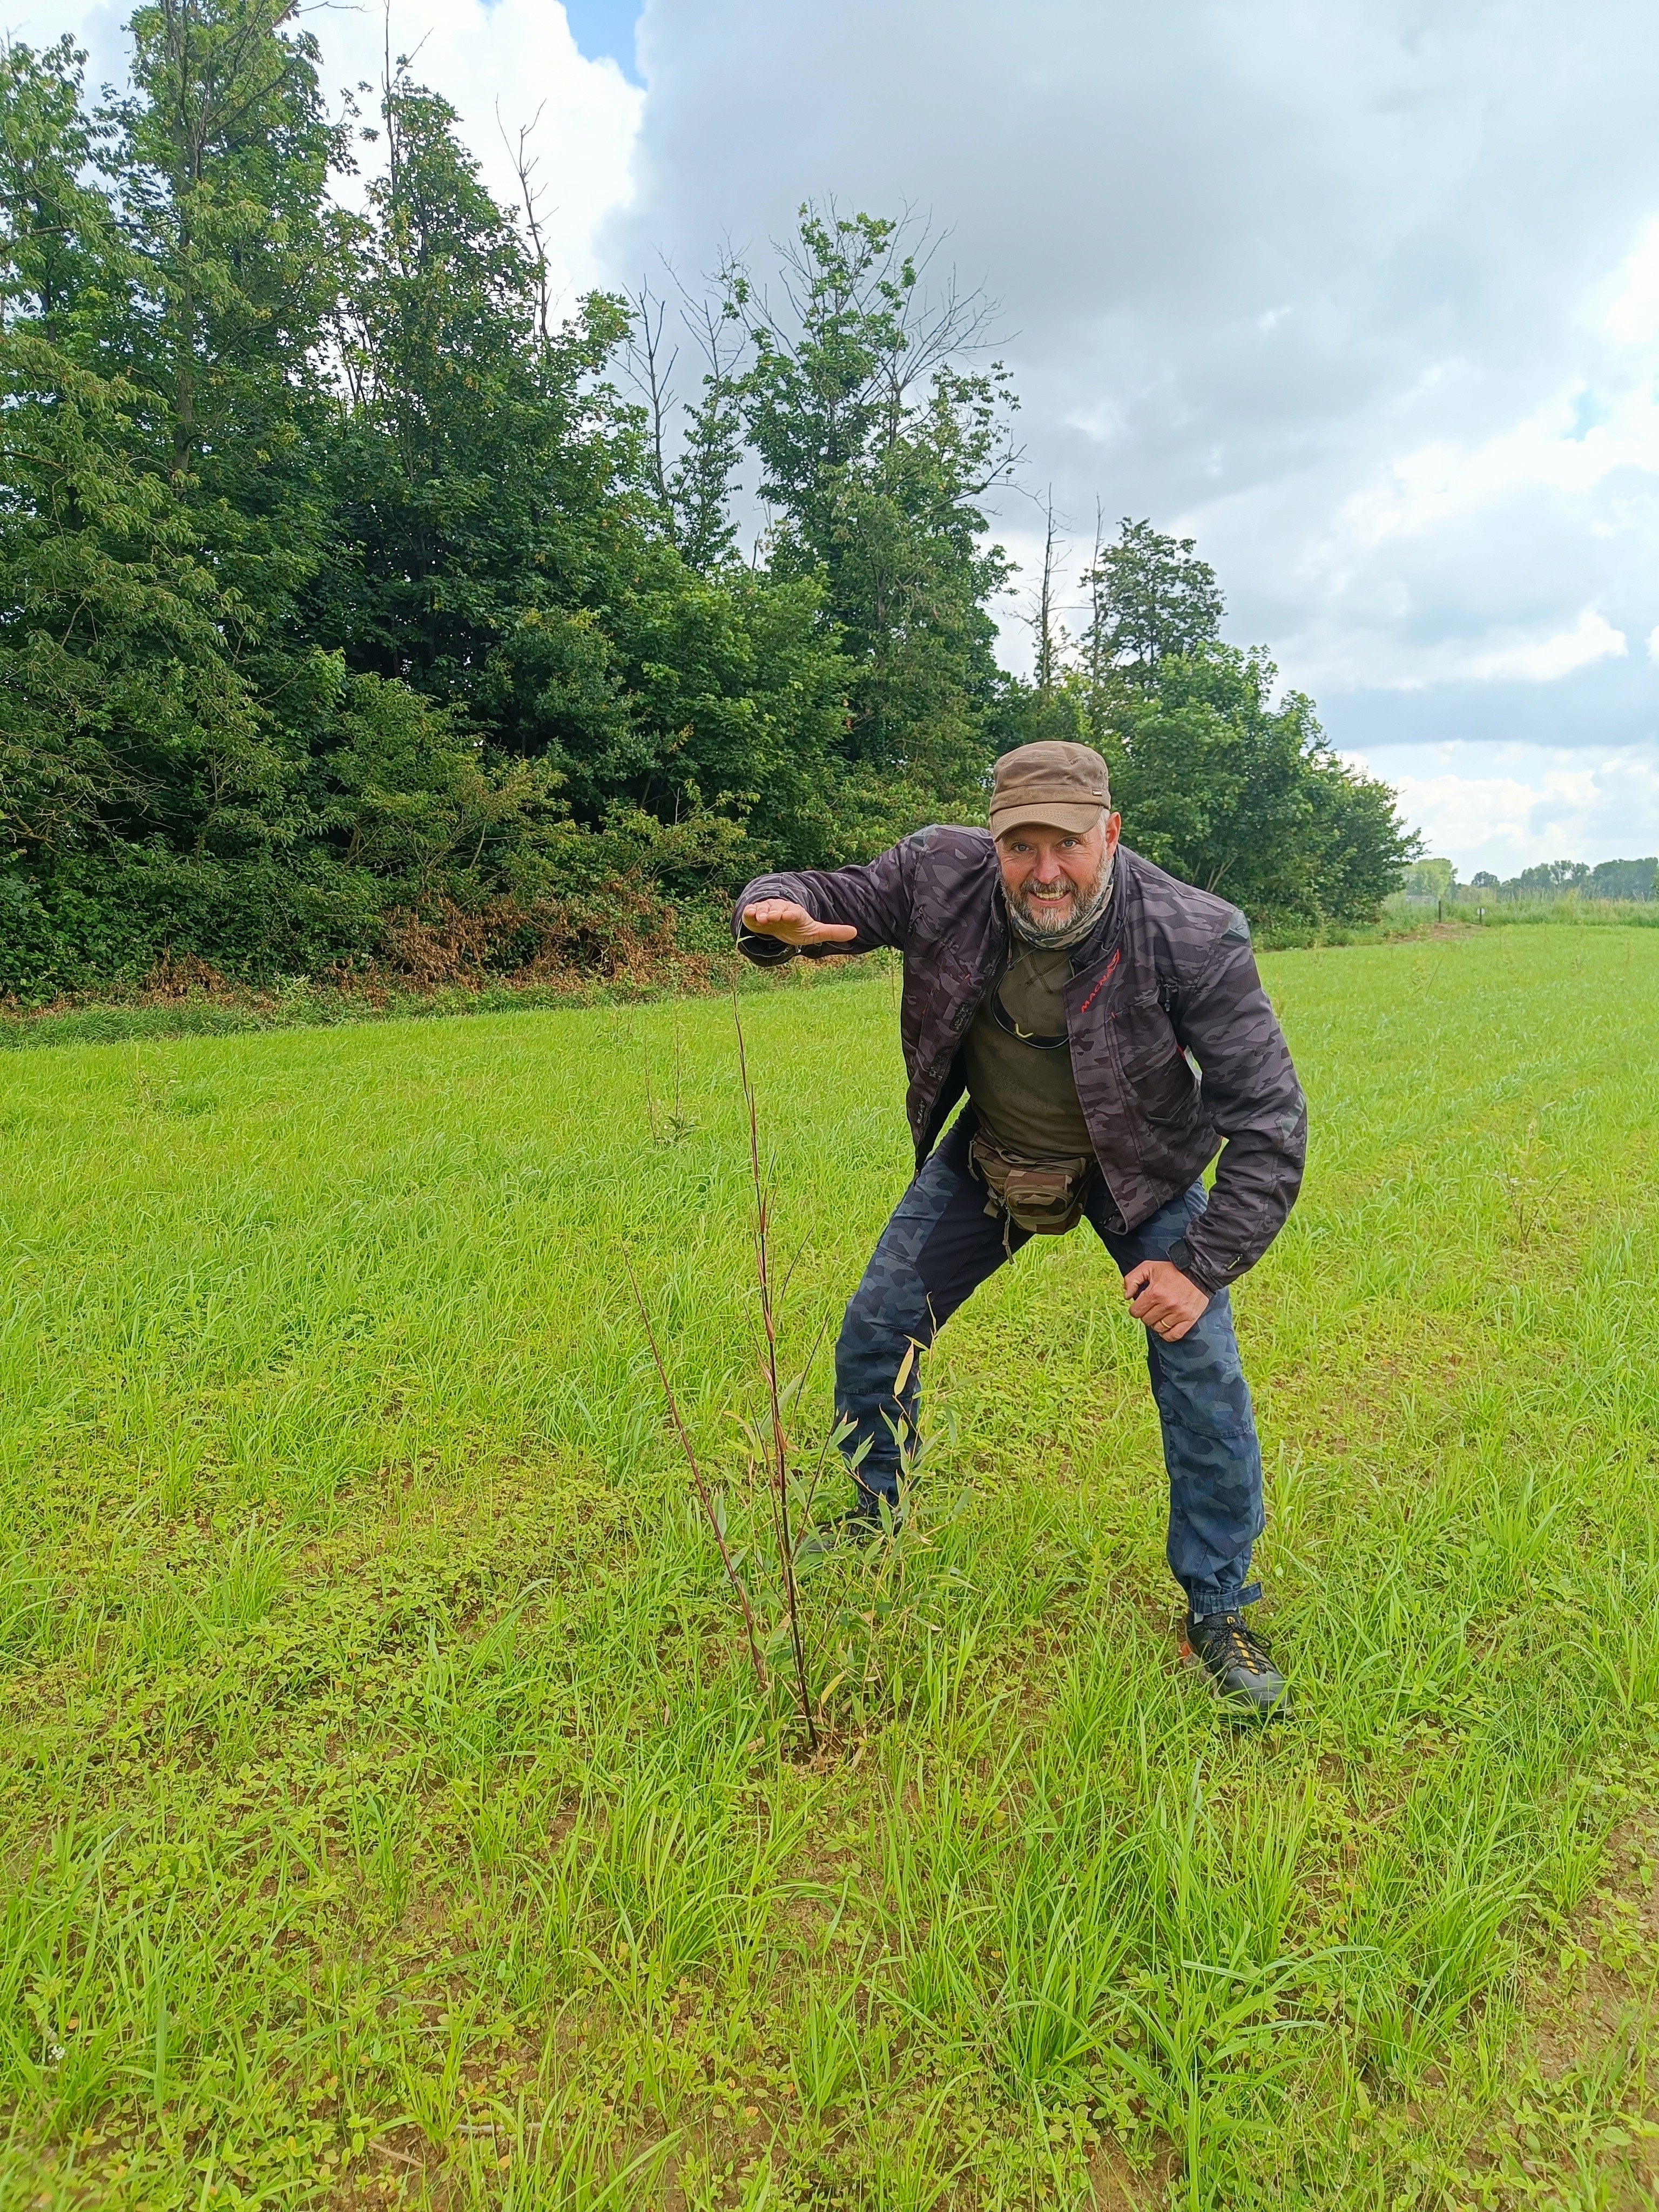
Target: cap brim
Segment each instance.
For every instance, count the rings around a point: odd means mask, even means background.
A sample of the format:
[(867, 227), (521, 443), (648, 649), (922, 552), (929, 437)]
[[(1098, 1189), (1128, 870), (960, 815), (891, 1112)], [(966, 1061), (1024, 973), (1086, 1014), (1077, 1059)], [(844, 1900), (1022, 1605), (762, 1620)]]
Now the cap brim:
[(1069, 835), (1084, 835), (1097, 827), (1102, 812), (1109, 811), (1109, 802), (1085, 805), (1027, 799), (992, 807), (988, 818), (991, 835), (996, 838), (1018, 827), (1048, 828)]

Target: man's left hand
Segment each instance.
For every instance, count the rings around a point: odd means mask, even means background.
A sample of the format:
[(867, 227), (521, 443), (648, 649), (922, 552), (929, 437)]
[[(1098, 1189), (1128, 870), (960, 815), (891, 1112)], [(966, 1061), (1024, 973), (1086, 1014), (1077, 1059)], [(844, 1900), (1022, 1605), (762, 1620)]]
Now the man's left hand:
[(1192, 1330), (1208, 1306), (1209, 1297), (1169, 1261), (1153, 1260), (1140, 1263), (1125, 1276), (1125, 1290), (1133, 1316), (1164, 1341), (1178, 1341)]

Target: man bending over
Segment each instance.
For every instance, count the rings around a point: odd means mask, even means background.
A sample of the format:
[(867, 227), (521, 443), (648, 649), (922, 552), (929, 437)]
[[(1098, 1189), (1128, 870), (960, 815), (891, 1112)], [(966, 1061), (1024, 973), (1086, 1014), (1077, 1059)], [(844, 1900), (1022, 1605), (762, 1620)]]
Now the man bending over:
[[(1167, 1560), (1186, 1597), (1183, 1655), (1203, 1666), (1230, 1706), (1266, 1717), (1285, 1699), (1286, 1684), (1244, 1611), (1261, 1595), (1249, 1561), (1264, 1522), (1261, 1453), (1231, 1320), (1228, 1287), (1259, 1260), (1285, 1219), (1299, 1188), (1305, 1152), (1305, 1106), (1280, 1029), (1258, 979), (1244, 916), (1221, 899), (1180, 883), (1122, 845), (1103, 759), (1087, 746), (1044, 742), (1018, 748), (996, 762), (988, 832), (951, 826), (922, 830), (867, 865), (764, 876), (746, 886), (733, 920), (741, 950), (759, 964), (896, 945), (904, 955), (901, 1025), (917, 1170), (847, 1308), (836, 1354), (836, 1413), (848, 1422), (857, 1502), (836, 1534), (867, 1541), (901, 1510), (902, 1439), (915, 1436), (919, 1373), (909, 1345), (925, 1346), (967, 1297), (1034, 1234), (1065, 1234), (1086, 1218), (1121, 1272), (1130, 1313), (1143, 1324), (1170, 1483)], [(951, 1109), (965, 1091), (969, 1104), (936, 1145)], [(1212, 1192), (1201, 1173), (1220, 1149)]]

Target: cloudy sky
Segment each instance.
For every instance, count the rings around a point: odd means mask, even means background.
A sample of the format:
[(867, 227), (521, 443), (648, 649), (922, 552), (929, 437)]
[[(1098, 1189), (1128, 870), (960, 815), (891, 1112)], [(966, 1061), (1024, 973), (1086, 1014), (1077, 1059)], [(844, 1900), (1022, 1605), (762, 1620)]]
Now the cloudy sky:
[[(392, 39), (458, 106), (491, 174), (506, 176), (501, 132), (537, 118), (542, 179), (568, 286), (635, 281), (663, 257), (693, 280), (727, 241), (762, 257), (806, 196), (932, 218), (961, 277), (991, 292), (1019, 392), (1026, 494), (1048, 487), (1082, 548), (1097, 506), (1195, 537), (1229, 594), (1228, 635), (1270, 645), (1285, 681), (1314, 694), (1334, 743), (1399, 785), (1408, 816), (1464, 871), (1659, 850), (1659, 133), (1652, 128), (1659, 10), (1638, 0), (393, 0)], [(120, 70), (122, 8), (0, 0), (0, 21), (31, 40), (76, 28), (102, 76)], [(334, 84), (378, 75), (383, 14), (337, 1), (310, 12)], [(1031, 498), (1007, 497), (998, 533), (1028, 564), (1035, 550)], [(1012, 603), (1006, 633), (1011, 663), (1028, 649)]]

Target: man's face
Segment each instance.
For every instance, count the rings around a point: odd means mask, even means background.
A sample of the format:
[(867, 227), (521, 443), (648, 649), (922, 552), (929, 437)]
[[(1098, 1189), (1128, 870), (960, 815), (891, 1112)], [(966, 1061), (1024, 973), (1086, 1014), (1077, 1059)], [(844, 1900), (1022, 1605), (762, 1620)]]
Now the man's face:
[(1006, 898), (1027, 927), (1038, 935), (1062, 933), (1078, 915), (1086, 911), (1098, 894), (1121, 830), (1121, 816), (1113, 812), (1088, 834), (1073, 834), (1037, 823), (1015, 825), (997, 838), (996, 844)]

